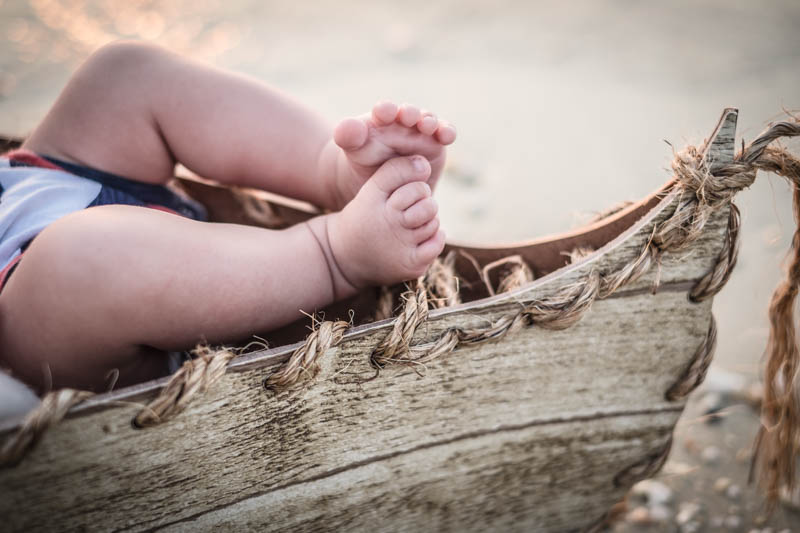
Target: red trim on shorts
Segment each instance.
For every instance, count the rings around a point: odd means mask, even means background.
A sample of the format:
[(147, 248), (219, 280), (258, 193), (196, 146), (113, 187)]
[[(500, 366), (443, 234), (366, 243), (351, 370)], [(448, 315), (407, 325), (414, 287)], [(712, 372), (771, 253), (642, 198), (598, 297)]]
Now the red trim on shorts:
[(63, 170), (62, 168), (55, 164), (29, 150), (23, 149), (17, 149), (4, 154), (4, 157), (12, 161), (35, 167), (45, 168), (57, 170)]
[(4, 287), (6, 279), (9, 273), (14, 266), (22, 259), (23, 253), (20, 254), (13, 258), (9, 263), (9, 264), (0, 271), (0, 293)]
[(146, 207), (157, 210), (180, 216), (184, 218), (188, 218), (187, 216), (183, 214), (171, 209), (158, 204), (147, 204), (147, 206)]

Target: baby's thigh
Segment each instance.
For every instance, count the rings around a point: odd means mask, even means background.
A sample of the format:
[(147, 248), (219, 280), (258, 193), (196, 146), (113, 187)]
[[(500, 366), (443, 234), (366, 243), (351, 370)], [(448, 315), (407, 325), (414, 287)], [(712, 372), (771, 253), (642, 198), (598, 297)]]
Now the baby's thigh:
[(131, 241), (130, 235), (137, 232), (137, 223), (146, 209), (117, 206), (106, 206), (84, 210), (67, 216), (50, 225), (33, 240), (0, 294), (0, 365), (10, 368), (14, 375), (36, 387), (58, 386), (65, 383), (89, 389), (102, 387), (107, 373), (118, 370), (121, 385), (163, 375), (166, 366), (161, 352), (136, 343), (135, 326), (128, 320), (137, 303), (135, 299), (120, 300), (116, 298), (131, 291), (120, 291), (129, 284), (148, 284), (147, 272), (130, 272), (125, 265), (126, 255), (137, 251), (124, 249)]

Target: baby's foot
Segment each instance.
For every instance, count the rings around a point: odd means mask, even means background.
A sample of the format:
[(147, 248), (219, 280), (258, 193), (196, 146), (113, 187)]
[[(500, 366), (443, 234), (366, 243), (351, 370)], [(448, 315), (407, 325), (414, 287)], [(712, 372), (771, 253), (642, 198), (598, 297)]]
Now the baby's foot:
[(375, 104), (370, 115), (342, 120), (334, 130), (334, 141), (342, 150), (337, 162), (336, 193), (338, 206), (343, 206), (354, 197), (364, 183), (386, 161), (397, 156), (422, 155), (430, 162), (431, 170), (429, 185), (433, 188), (438, 180), (445, 162), (445, 146), (454, 142), (456, 135), (455, 128), (447, 122), (440, 120), (433, 114), (410, 104), (397, 105), (386, 101)]
[[(438, 209), (427, 181), (431, 173), (431, 167), (427, 159), (419, 155), (410, 157), (396, 157), (385, 162), (364, 185), (353, 200), (341, 212), (328, 216), (328, 240), (333, 260), (341, 275), (355, 289), (367, 286), (391, 284), (415, 278), (423, 274), (432, 261), (440, 254), (444, 246), (444, 232), (439, 229)], [(339, 295), (351, 291), (338, 290)]]

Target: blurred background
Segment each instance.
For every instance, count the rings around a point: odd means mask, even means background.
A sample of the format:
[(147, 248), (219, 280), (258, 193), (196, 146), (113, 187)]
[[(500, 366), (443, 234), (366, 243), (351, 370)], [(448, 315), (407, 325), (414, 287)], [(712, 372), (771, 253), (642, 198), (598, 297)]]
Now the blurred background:
[[(71, 72), (92, 50), (119, 37), (154, 41), (183, 54), (257, 77), (299, 98), (332, 120), (363, 113), (379, 98), (418, 103), (454, 123), (460, 132), (438, 193), (443, 225), (450, 238), (482, 243), (521, 240), (570, 229), (607, 207), (647, 195), (668, 179), (673, 146), (703, 142), (726, 105), (740, 108), (739, 135), (749, 140), (786, 111), (800, 107), (800, 1), (776, 0), (766, 3), (737, 0), (643, 2), (602, 0), (559, 2), (465, 0), (384, 2), (368, 1), (283, 2), (274, 0), (0, 0), (0, 133), (24, 135), (41, 119)], [(744, 214), (740, 264), (714, 305), (719, 323), (719, 342), (714, 368), (718, 375), (756, 379), (767, 333), (766, 308), (793, 231), (789, 187), (777, 178), (761, 179), (736, 199)], [(747, 427), (728, 429), (749, 439), (758, 417), (753, 410), (739, 421)]]

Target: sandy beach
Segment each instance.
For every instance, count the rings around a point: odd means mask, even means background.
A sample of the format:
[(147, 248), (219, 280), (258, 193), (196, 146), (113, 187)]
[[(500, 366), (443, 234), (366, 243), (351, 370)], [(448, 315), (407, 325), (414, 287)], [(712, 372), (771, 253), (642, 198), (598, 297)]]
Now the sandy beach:
[[(223, 1), (0, 0), (0, 133), (24, 136), (40, 120), (71, 72), (92, 50), (116, 38), (134, 38), (157, 42), (186, 55), (262, 79), (315, 108), (331, 120), (364, 112), (381, 97), (418, 103), (453, 122), (460, 131), (437, 195), (449, 239), (484, 243), (517, 241), (568, 230), (610, 206), (647, 195), (668, 179), (673, 149), (704, 140), (725, 106), (740, 108), (738, 135), (751, 140), (769, 122), (800, 106), (800, 2), (780, 0), (764, 4), (740, 1), (677, 1), (657, 4), (610, 0), (542, 3), (517, 1), (316, 2), (293, 5), (278, 1), (232, 0)], [(757, 378), (768, 329), (766, 309), (793, 232), (790, 187), (772, 175), (736, 197), (743, 214), (739, 264), (726, 288), (713, 303), (719, 326), (719, 342), (711, 374), (720, 378), (697, 392), (678, 428), (672, 457), (659, 478), (672, 492), (664, 520), (651, 516), (637, 522), (630, 516), (615, 527), (622, 531), (693, 531), (731, 530), (800, 529), (800, 513), (782, 508), (766, 519), (754, 488), (747, 488), (747, 448), (757, 426), (757, 414), (742, 391)], [(681, 504), (696, 502), (704, 509), (680, 523)], [(705, 414), (722, 411), (712, 425)], [(717, 449), (718, 458), (707, 458), (709, 446)]]

